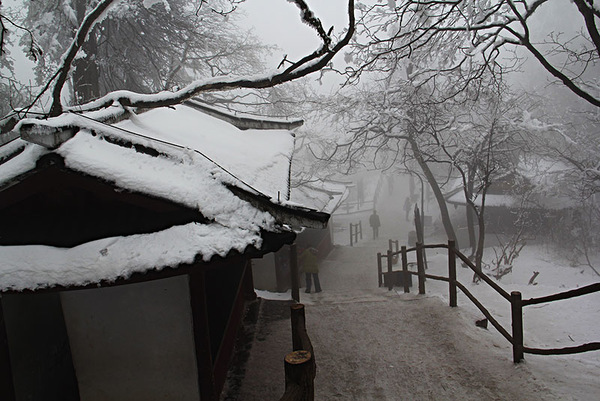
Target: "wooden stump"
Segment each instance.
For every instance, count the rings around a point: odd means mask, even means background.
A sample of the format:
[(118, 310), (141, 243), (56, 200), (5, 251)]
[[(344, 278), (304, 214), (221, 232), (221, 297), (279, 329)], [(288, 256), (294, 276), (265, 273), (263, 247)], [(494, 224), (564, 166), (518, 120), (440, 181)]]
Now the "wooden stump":
[[(310, 401), (314, 401), (314, 386), (313, 382), (315, 375), (315, 366), (313, 362), (311, 351), (301, 350), (290, 352), (286, 355), (284, 360), (285, 368), (285, 393), (281, 400)], [(286, 398), (287, 395), (291, 398)]]

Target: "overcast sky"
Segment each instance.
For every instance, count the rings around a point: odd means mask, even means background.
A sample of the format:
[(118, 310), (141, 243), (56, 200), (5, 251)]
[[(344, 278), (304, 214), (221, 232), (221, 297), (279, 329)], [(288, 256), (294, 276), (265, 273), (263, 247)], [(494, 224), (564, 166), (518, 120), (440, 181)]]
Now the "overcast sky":
[[(299, 10), (296, 5), (286, 0), (247, 0), (240, 7), (247, 15), (247, 23), (249, 27), (253, 27), (256, 35), (265, 43), (278, 45), (282, 50), (275, 53), (273, 63), (277, 64), (281, 61), (283, 54), (287, 54), (290, 59), (295, 60), (313, 51), (319, 46), (320, 42), (314, 30), (301, 22)], [(321, 20), (326, 31), (332, 26), (338, 35), (347, 24), (347, 0), (305, 0)], [(274, 64), (273, 68), (278, 67)]]

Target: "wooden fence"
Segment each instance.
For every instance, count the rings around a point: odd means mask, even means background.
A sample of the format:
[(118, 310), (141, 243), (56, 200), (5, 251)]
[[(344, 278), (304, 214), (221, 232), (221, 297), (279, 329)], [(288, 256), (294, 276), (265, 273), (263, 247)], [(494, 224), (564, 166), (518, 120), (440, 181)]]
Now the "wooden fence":
[(360, 236), (361, 241), (363, 237), (362, 230), (362, 224), (360, 220), (359, 222), (355, 224), (351, 223), (349, 224), (350, 230), (350, 246), (352, 246), (356, 243), (358, 242)]
[(295, 304), (290, 306), (291, 312), (292, 340), (293, 352), (286, 355), (284, 359), (285, 373), (285, 392), (279, 401), (314, 401), (314, 379), (316, 375), (316, 364), (312, 344), (306, 330), (305, 317), (305, 309), (303, 304)]
[[(419, 294), (425, 294), (425, 280), (430, 279), (444, 281), (449, 283), (449, 307), (457, 307), (457, 287), (461, 290), (478, 308), (488, 320), (513, 346), (513, 361), (517, 363), (522, 361), (524, 353), (543, 355), (549, 355), (572, 354), (596, 350), (600, 350), (600, 342), (587, 343), (577, 346), (554, 349), (544, 349), (525, 347), (523, 343), (523, 307), (542, 303), (546, 303), (580, 296), (600, 291), (600, 282), (573, 290), (542, 297), (523, 300), (520, 292), (513, 290), (510, 294), (485, 274), (478, 271), (472, 261), (458, 250), (456, 249), (454, 241), (448, 241), (448, 244), (424, 245), (418, 242), (415, 247), (409, 248), (403, 245), (399, 251), (394, 251), (391, 245), (385, 254), (377, 253), (378, 278), (379, 286), (386, 285), (390, 291), (397, 282), (396, 277), (402, 277), (405, 294), (409, 292), (410, 277), (415, 274), (418, 278)], [(474, 295), (456, 277), (456, 258), (460, 259), (467, 266), (484, 282), (490, 286), (499, 294), (511, 304), (512, 333), (503, 327)], [(425, 274), (424, 249), (448, 248), (448, 277)], [(409, 271), (408, 266), (408, 252), (416, 251), (417, 271)], [(401, 255), (401, 271), (393, 271), (394, 259)], [(387, 264), (387, 271), (383, 272), (382, 261), (385, 257)]]

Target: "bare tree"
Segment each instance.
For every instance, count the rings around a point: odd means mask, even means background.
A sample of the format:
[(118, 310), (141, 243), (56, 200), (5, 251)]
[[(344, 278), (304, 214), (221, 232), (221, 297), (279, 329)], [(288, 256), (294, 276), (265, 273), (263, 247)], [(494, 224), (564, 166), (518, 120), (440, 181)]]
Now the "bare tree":
[(423, 87), (416, 88), (408, 81), (396, 80), (391, 87), (384, 84), (373, 84), (367, 89), (360, 90), (347, 97), (336, 99), (334, 107), (335, 123), (342, 125), (347, 134), (345, 138), (325, 146), (324, 157), (336, 164), (345, 166), (347, 171), (362, 167), (385, 170), (396, 168), (403, 168), (404, 164), (412, 162), (418, 165), (430, 186), (439, 206), (445, 231), (449, 239), (456, 239), (456, 237), (441, 187), (435, 174), (430, 165), (433, 157), (439, 150), (432, 133), (448, 123), (448, 116), (443, 114), (443, 107), (441, 103), (431, 101)]
[[(598, 31), (599, 7), (593, 1), (575, 0), (569, 3), (552, 0), (496, 0), (484, 1), (462, 0), (395, 0), (386, 2), (359, 6), (360, 11), (356, 45), (346, 58), (354, 61), (355, 67), (344, 71), (350, 79), (358, 79), (364, 71), (377, 71), (389, 74), (397, 68), (400, 60), (409, 60), (418, 67), (412, 74), (420, 77), (421, 81), (434, 80), (440, 71), (451, 71), (464, 78), (465, 82), (482, 71), (497, 72), (508, 66), (498, 64), (499, 56), (514, 55), (512, 68), (519, 63), (519, 54), (529, 54), (560, 83), (578, 96), (596, 107), (600, 106), (600, 94), (596, 81), (600, 51), (600, 35)], [(570, 22), (570, 32), (564, 33), (551, 30), (544, 31), (537, 17), (545, 12), (564, 15), (569, 12), (579, 18)]]
[(100, 21), (106, 10), (119, 1), (111, 0), (102, 0), (86, 16), (79, 27), (71, 44), (58, 67), (31, 105), (18, 111), (25, 113), (49, 90), (52, 94), (52, 105), (48, 113), (48, 117), (57, 117), (66, 110), (82, 112), (103, 109), (116, 104), (121, 106), (121, 114), (129, 107), (139, 107), (148, 108), (173, 105), (202, 93), (228, 90), (242, 88), (268, 88), (303, 77), (326, 66), (331, 60), (342, 48), (347, 45), (354, 32), (354, 0), (348, 0), (348, 26), (340, 40), (336, 40), (331, 31), (327, 32), (322, 26), (321, 22), (303, 0), (294, 0), (293, 3), (299, 8), (301, 20), (315, 30), (321, 40), (321, 45), (311, 53), (294, 62), (290, 61), (288, 65), (276, 72), (262, 75), (238, 76), (218, 76), (201, 80), (197, 80), (178, 90), (156, 94), (142, 94), (124, 90), (111, 92), (93, 101), (72, 106), (66, 106), (62, 103), (61, 94), (77, 55), (82, 48), (91, 30)]

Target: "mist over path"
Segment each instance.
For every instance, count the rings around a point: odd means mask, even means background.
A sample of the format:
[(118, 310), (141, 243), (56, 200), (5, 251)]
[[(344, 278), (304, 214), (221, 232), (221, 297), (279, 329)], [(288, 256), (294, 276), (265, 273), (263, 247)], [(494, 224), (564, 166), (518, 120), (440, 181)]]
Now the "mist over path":
[[(497, 344), (488, 331), (476, 327), (471, 317), (459, 308), (451, 308), (441, 299), (433, 295), (417, 295), (417, 288), (411, 288), (411, 294), (402, 294), (378, 287), (376, 268), (376, 253), (387, 250), (389, 233), (395, 231), (401, 235), (408, 235), (409, 227), (405, 224), (406, 229), (383, 227), (379, 240), (371, 240), (370, 234), (353, 247), (339, 246), (322, 262), (320, 271), (323, 292), (318, 294), (301, 294), (301, 302), (306, 305), (307, 329), (312, 340), (317, 360), (317, 375), (315, 383), (316, 400), (325, 400), (548, 400), (561, 399), (553, 394), (536, 380), (525, 364), (513, 365), (509, 344)], [(398, 219), (390, 210), (381, 209), (382, 222)]]
[[(317, 364), (315, 387), (315, 400), (511, 400), (561, 400), (536, 379), (525, 363), (514, 365), (509, 345), (495, 333), (474, 326), (474, 316), (463, 308), (452, 308), (432, 292), (419, 296), (413, 286), (409, 295), (377, 287), (376, 252), (386, 252), (389, 238), (400, 239), (401, 244), (405, 243), (411, 228), (397, 199), (393, 199), (377, 206), (382, 222), (379, 239), (373, 241), (368, 222), (369, 210), (362, 215), (363, 237), (354, 247), (339, 244), (320, 264), (320, 275), (323, 292), (307, 294), (301, 290), (301, 303), (306, 305), (307, 329), (313, 343)], [(277, 400), (284, 392), (283, 356), (292, 350), (288, 305), (277, 301), (264, 301), (255, 332), (255, 337), (243, 380), (236, 396), (224, 400)]]
[(354, 292), (331, 291), (318, 299), (314, 296), (305, 297), (308, 330), (314, 346), (318, 367), (315, 388), (318, 400), (467, 400), (549, 400), (558, 399), (537, 382), (524, 364), (516, 365), (512, 363), (510, 351), (504, 347), (496, 348), (493, 342), (487, 342), (489, 336), (477, 333), (472, 324), (468, 326), (459, 309), (450, 308), (438, 298), (414, 295), (398, 296), (395, 292), (359, 290)]

